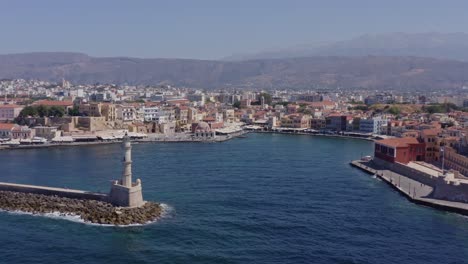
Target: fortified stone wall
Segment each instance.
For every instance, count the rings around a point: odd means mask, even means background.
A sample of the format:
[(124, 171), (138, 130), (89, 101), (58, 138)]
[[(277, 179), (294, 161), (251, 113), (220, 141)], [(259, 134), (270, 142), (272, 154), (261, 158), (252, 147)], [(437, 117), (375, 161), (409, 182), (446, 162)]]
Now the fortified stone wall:
[(433, 177), (432, 175), (419, 171), (415, 169), (399, 163), (392, 163), (382, 160), (378, 158), (373, 158), (373, 162), (380, 166), (388, 169), (397, 173), (408, 177), (429, 186), (434, 187), (437, 185), (437, 177)]
[(468, 202), (468, 185), (461, 183), (458, 184), (453, 181), (448, 182), (447, 183), (443, 177), (434, 177), (428, 174), (398, 163), (390, 163), (386, 161), (376, 158), (372, 160), (376, 164), (382, 167), (390, 170), (394, 172), (405, 176), (429, 186), (434, 187), (434, 191), (430, 194), (433, 198), (453, 201), (462, 202)]
[(437, 181), (437, 184), (434, 190), (432, 195), (434, 198), (455, 201), (464, 202), (468, 202), (468, 185), (462, 183), (457, 185), (452, 180), (450, 183), (446, 183), (443, 178), (442, 178)]

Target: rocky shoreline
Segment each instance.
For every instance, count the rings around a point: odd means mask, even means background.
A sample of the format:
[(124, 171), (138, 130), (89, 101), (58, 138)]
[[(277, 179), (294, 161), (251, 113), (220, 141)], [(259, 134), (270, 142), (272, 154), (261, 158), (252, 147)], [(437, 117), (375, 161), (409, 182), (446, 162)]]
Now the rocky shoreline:
[(83, 200), (37, 194), (5, 191), (0, 191), (0, 209), (8, 211), (18, 211), (36, 214), (45, 214), (58, 212), (64, 214), (80, 216), (83, 221), (88, 223), (114, 225), (121, 225), (144, 224), (154, 221), (161, 217), (162, 209), (160, 204), (152, 202), (146, 202), (142, 207), (136, 208), (128, 208), (116, 207), (109, 203), (101, 201), (91, 200)]

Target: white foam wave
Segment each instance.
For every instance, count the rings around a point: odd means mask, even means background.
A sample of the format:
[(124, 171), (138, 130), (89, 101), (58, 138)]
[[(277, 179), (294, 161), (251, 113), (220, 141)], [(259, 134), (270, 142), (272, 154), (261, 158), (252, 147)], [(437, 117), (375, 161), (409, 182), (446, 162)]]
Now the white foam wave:
[(28, 212), (17, 210), (12, 211), (0, 209), (0, 212), (5, 212), (11, 214), (24, 215), (37, 216), (46, 217), (54, 219), (66, 220), (69, 221), (93, 226), (110, 227), (128, 227), (143, 226), (155, 223), (159, 221), (160, 219), (164, 218), (171, 217), (174, 208), (166, 204), (162, 203), (160, 205), (162, 209), (160, 217), (154, 220), (148, 222), (144, 224), (117, 225), (107, 224), (101, 224), (88, 222), (81, 218), (81, 216), (77, 214), (71, 213), (52, 212), (46, 213), (36, 213)]

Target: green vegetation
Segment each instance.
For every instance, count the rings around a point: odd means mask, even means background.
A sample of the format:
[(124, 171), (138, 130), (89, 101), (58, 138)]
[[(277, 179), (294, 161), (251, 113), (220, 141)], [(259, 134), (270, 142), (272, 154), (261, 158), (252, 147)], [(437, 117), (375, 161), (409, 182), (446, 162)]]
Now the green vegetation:
[(237, 108), (241, 108), (241, 102), (240, 101), (236, 101), (235, 103), (234, 101), (233, 107)]
[(401, 109), (399, 107), (395, 106), (392, 106), (388, 108), (387, 111), (387, 112), (396, 116), (400, 114), (401, 113)]
[(61, 117), (65, 115), (65, 111), (63, 107), (53, 106), (50, 107), (46, 106), (41, 105), (37, 106), (28, 106), (23, 109), (15, 120), (15, 122), (22, 125), (26, 123), (26, 118), (29, 117)]
[(453, 111), (461, 111), (468, 112), (468, 108), (465, 108), (459, 107), (452, 103), (445, 103), (441, 104), (432, 104), (425, 106), (422, 107), (422, 110), (427, 113), (431, 114), (436, 113), (447, 113)]
[(73, 108), (68, 110), (68, 115), (73, 116), (80, 116), (79, 109), (79, 108), (76, 104)]
[(355, 110), (368, 111), (369, 109), (369, 107), (368, 106), (363, 104), (361, 104), (357, 105), (352, 107), (351, 106), (349, 110)]

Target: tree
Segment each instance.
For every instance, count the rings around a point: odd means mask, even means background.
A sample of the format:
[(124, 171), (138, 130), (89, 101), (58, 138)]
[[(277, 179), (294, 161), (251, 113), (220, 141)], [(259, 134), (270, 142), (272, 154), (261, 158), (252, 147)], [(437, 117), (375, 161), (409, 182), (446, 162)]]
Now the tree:
[(68, 110), (68, 115), (73, 116), (80, 116), (79, 108), (76, 104), (73, 108)]
[(36, 108), (38, 116), (41, 117), (48, 116), (49, 112), (49, 110), (46, 106), (40, 105)]
[(355, 106), (350, 108), (350, 109), (355, 110), (368, 111), (369, 109), (370, 108), (366, 105), (357, 105)]
[(393, 106), (388, 109), (388, 113), (395, 115), (395, 116), (400, 114), (401, 112), (401, 111), (398, 107), (394, 106)]
[(241, 108), (241, 104), (240, 101), (237, 101), (233, 103), (233, 107), (237, 108)]
[(53, 106), (49, 109), (48, 110), (48, 116), (60, 117), (64, 117), (63, 116), (65, 113), (64, 109), (61, 107)]
[(21, 112), (20, 111), (19, 116), (23, 117), (32, 116), (37, 116), (38, 113), (36, 108), (31, 106), (26, 106), (28, 107), (23, 108)]

